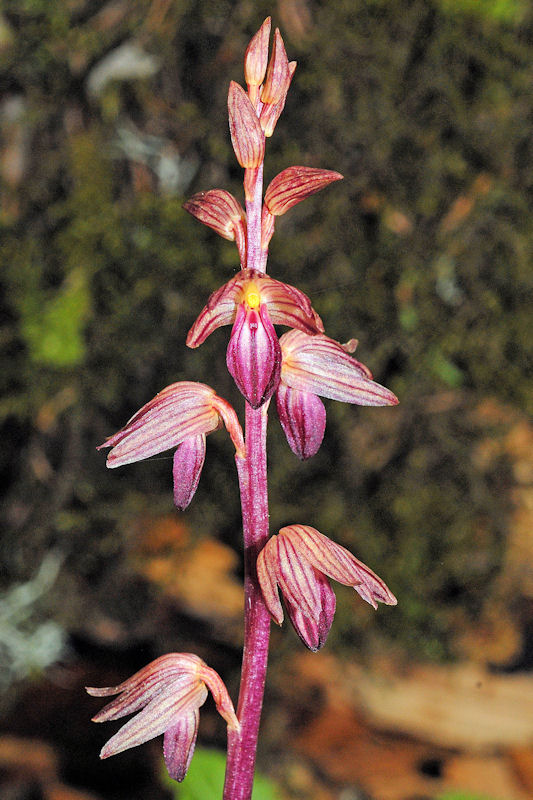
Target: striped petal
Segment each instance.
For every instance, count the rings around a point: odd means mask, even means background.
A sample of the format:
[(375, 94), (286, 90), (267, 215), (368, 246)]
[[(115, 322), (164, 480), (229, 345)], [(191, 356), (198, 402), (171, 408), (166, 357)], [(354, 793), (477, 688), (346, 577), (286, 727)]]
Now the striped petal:
[(206, 338), (218, 328), (233, 323), (235, 319), (237, 306), (241, 302), (243, 287), (243, 270), (221, 287), (210, 296), (206, 305), (202, 310), (189, 331), (186, 341), (188, 347), (195, 348), (204, 342)]
[(277, 550), (275, 546), (269, 544), (273, 539), (270, 539), (260, 553), (257, 560), (257, 574), (265, 604), (269, 612), (274, 620), (278, 625), (282, 624), (284, 617), (283, 609), (279, 597), (277, 577)]
[(225, 239), (236, 242), (240, 257), (241, 264), (244, 265), (246, 260), (246, 215), (240, 204), (229, 192), (219, 189), (215, 189), (204, 192), (199, 192), (184, 203), (183, 208), (203, 223), (214, 230)]
[(314, 310), (308, 297), (297, 288), (265, 276), (261, 284), (261, 302), (268, 304), (270, 317), (273, 323), (284, 325), (312, 334), (323, 332), (324, 328), (321, 318)]
[(283, 355), (281, 380), (288, 387), (332, 399), (359, 405), (372, 406), (397, 405), (398, 400), (392, 392), (374, 381), (368, 368), (359, 362), (339, 343), (322, 334), (310, 336), (300, 330), (293, 330), (283, 335), (280, 340)]
[(87, 693), (98, 698), (136, 690), (139, 686), (150, 686), (153, 682), (174, 678), (183, 673), (195, 674), (201, 661), (197, 655), (186, 653), (171, 653), (162, 656), (152, 662), (118, 685), (111, 687), (86, 687)]
[(205, 702), (208, 693), (205, 685), (197, 680), (192, 679), (185, 683), (170, 683), (141, 711), (121, 728), (106, 744), (101, 752), (100, 757), (104, 759), (150, 740), (161, 734), (175, 723), (180, 716), (200, 707)]
[(280, 534), (290, 539), (296, 549), (318, 570), (342, 584), (352, 586), (360, 595), (364, 599), (376, 609), (378, 601), (388, 605), (396, 605), (397, 601), (384, 582), (368, 567), (356, 558), (346, 549), (331, 540), (312, 527), (303, 525), (291, 525), (280, 530)]
[(344, 179), (340, 173), (328, 170), (299, 166), (293, 166), (282, 171), (271, 181), (265, 193), (265, 205), (271, 214), (277, 216), (283, 214), (295, 205), (335, 181)]
[(268, 64), (264, 83), (260, 95), (262, 103), (269, 104), (276, 104), (286, 95), (290, 82), (291, 77), (289, 68), (289, 64), (284, 45), (283, 39), (278, 28), (275, 31), (272, 52)]
[(192, 677), (197, 676), (202, 661), (197, 655), (186, 653), (171, 653), (157, 659), (117, 686), (100, 688), (86, 687), (87, 694), (97, 697), (106, 697), (114, 695), (120, 695), (96, 714), (92, 721), (99, 722), (110, 721), (133, 713), (144, 706), (170, 682), (175, 682), (181, 679), (188, 681)]
[(265, 147), (265, 137), (254, 108), (247, 94), (241, 86), (235, 82), (231, 80), (228, 95), (228, 103), (229, 125), (232, 144), (235, 154), (240, 165), (245, 168), (255, 168), (261, 165), (264, 159)]
[(107, 458), (107, 466), (112, 468), (141, 460), (176, 446), (189, 437), (208, 433), (217, 429), (221, 423), (220, 415), (213, 404), (214, 390), (204, 384), (192, 382), (180, 382), (168, 386), (137, 412), (121, 430), (106, 440), (98, 449), (105, 447), (113, 447)]
[(302, 554), (288, 537), (280, 535), (271, 537), (272, 546), (276, 546), (278, 559), (277, 566), (277, 577), (279, 586), (284, 597), (290, 604), (299, 608), (303, 614), (311, 619), (316, 619), (320, 612), (321, 592), (317, 581), (316, 572)]
[(215, 189), (204, 192), (200, 192), (194, 195), (184, 203), (183, 208), (204, 224), (214, 230), (224, 238), (231, 241), (235, 240), (235, 228), (245, 225), (246, 217), (241, 205), (228, 191), (219, 189)]
[(206, 664), (203, 661), (199, 671), (199, 676), (205, 683), (212, 695), (218, 712), (226, 721), (229, 729), (233, 730), (240, 731), (240, 724), (236, 716), (233, 705), (228, 693), (226, 686), (217, 672)]
[(244, 69), (245, 79), (248, 86), (259, 87), (262, 83), (267, 69), (269, 41), (271, 26), (271, 17), (267, 17), (257, 32), (249, 43), (245, 52), (244, 63)]
[(295, 71), (297, 64), (296, 60), (288, 63), (289, 75), (289, 79), (286, 85), (286, 89), (282, 94), (279, 100), (275, 103), (265, 103), (261, 110), (259, 119), (261, 127), (266, 137), (271, 137), (273, 133), (278, 120), (285, 106), (286, 99)]

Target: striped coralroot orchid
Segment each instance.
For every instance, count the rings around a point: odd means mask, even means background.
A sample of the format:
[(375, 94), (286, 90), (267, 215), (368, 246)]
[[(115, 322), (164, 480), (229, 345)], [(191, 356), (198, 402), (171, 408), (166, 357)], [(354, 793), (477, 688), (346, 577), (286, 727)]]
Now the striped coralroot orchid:
[(145, 459), (175, 447), (173, 474), (176, 506), (181, 510), (189, 504), (196, 490), (205, 456), (205, 436), (224, 424), (240, 456), (244, 455), (244, 442), (242, 430), (236, 414), (231, 405), (221, 398), (207, 385), (194, 382), (179, 382), (166, 387), (136, 413), (121, 430), (108, 438), (98, 449), (112, 447), (107, 459), (107, 467), (114, 468)]
[(199, 710), (207, 698), (208, 690), (212, 693), (217, 709), (231, 730), (239, 731), (240, 726), (226, 688), (219, 675), (196, 655), (187, 653), (171, 653), (157, 659), (117, 686), (101, 688), (87, 687), (86, 692), (95, 697), (118, 696), (93, 717), (93, 722), (105, 722), (114, 720), (136, 713), (103, 747), (100, 756), (104, 759), (141, 744), (164, 733), (164, 756), (169, 775), (177, 781), (182, 781), (186, 775), (194, 750), (198, 730)]
[(347, 550), (313, 528), (305, 525), (291, 525), (281, 529), (278, 534), (270, 538), (258, 557), (257, 566), (258, 577), (266, 605), (275, 622), (281, 626), (284, 617), (278, 591), (281, 590), (292, 624), (302, 640), (311, 650), (316, 651), (324, 644), (332, 624), (335, 607), (335, 599), (326, 577), (332, 578), (342, 584), (353, 587), (361, 597), (376, 609), (378, 602), (396, 606), (397, 600), (380, 578)]
[(358, 343), (353, 339), (343, 345), (322, 334), (310, 336), (301, 331), (293, 330), (280, 337), (282, 356), (281, 376), (276, 398), (279, 418), (291, 449), (303, 460), (316, 454), (321, 444), (325, 428), (325, 409), (318, 396), (364, 406), (380, 406), (395, 405), (399, 402), (392, 392), (374, 381), (369, 369), (350, 355)]
[[(276, 217), (286, 213), (296, 204), (343, 177), (335, 171), (302, 166), (286, 167), (270, 183), (263, 198), (263, 173), (266, 139), (272, 135), (283, 110), (297, 63), (288, 59), (280, 32), (276, 28), (269, 58), (270, 19), (266, 19), (250, 42), (245, 54), (244, 73), (247, 89), (232, 80), (228, 94), (229, 131), (235, 156), (244, 170), (244, 208), (231, 193), (219, 188), (197, 193), (184, 206), (190, 214), (236, 246), (241, 269), (211, 295), (188, 333), (186, 345), (197, 349), (217, 328), (232, 325), (226, 353), (227, 367), (244, 399), (244, 435), (235, 410), (206, 384), (190, 382), (173, 383), (140, 409), (120, 431), (107, 439), (101, 447), (111, 447), (106, 464), (115, 468), (173, 448), (174, 505), (181, 510), (188, 506), (196, 490), (206, 454), (206, 436), (224, 424), (234, 444), (242, 512), (244, 548), (244, 648), (237, 714), (219, 677), (196, 656), (188, 654), (165, 655), (117, 687), (87, 690), (94, 696), (119, 695), (95, 717), (95, 721), (110, 720), (138, 712), (102, 749), (104, 758), (164, 733), (164, 756), (170, 776), (182, 781), (189, 766), (198, 732), (199, 709), (210, 690), (228, 726), (228, 753), (223, 800), (250, 800), (267, 665), (271, 619), (283, 622), (280, 591), (293, 625), (306, 646), (316, 651), (324, 644), (332, 624), (336, 602), (329, 578), (352, 587), (375, 608), (378, 602), (393, 605), (397, 601), (380, 578), (347, 551), (310, 526), (290, 525), (269, 538), (266, 444), (269, 403), (275, 392), (279, 418), (291, 449), (303, 460), (317, 453), (325, 432), (326, 412), (320, 396), (362, 406), (396, 405), (395, 394), (374, 381), (368, 368), (352, 357), (357, 341), (342, 345), (325, 335), (323, 322), (302, 290), (266, 275), (269, 242), (274, 232)], [(291, 329), (278, 338), (275, 325)]]
[(323, 324), (306, 295), (294, 287), (271, 278), (256, 270), (241, 270), (241, 272), (212, 295), (189, 332), (186, 343), (190, 347), (197, 347), (218, 327), (228, 324), (233, 324), (227, 351), (227, 366), (240, 391), (253, 408), (257, 408), (269, 399), (278, 386), (281, 366), (281, 349), (273, 324), (283, 324), (313, 333), (323, 331)]

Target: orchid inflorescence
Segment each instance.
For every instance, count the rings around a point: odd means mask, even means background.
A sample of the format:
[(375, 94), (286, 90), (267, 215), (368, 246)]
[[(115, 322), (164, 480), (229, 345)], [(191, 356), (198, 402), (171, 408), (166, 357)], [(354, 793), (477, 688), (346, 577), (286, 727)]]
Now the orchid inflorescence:
[[(325, 335), (322, 320), (303, 291), (266, 275), (268, 248), (276, 218), (307, 197), (343, 177), (334, 171), (297, 166), (286, 168), (271, 181), (263, 196), (263, 167), (266, 138), (272, 135), (282, 110), (297, 63), (288, 61), (280, 31), (276, 29), (269, 59), (270, 18), (266, 19), (247, 47), (244, 68), (247, 90), (231, 81), (228, 98), (229, 126), (234, 152), (244, 171), (245, 209), (228, 191), (216, 189), (194, 195), (184, 206), (187, 211), (228, 240), (236, 242), (241, 270), (212, 294), (188, 333), (187, 346), (197, 348), (220, 326), (232, 325), (226, 357), (227, 367), (245, 401), (245, 433), (232, 406), (206, 384), (182, 381), (168, 386), (140, 409), (119, 432), (108, 438), (101, 447), (111, 447), (106, 464), (112, 469), (174, 448), (173, 473), (175, 506), (181, 510), (189, 506), (198, 485), (206, 453), (206, 435), (224, 425), (234, 445), (241, 499), (245, 555), (245, 643), (237, 714), (220, 676), (195, 655), (180, 652), (160, 657), (119, 686), (87, 690), (93, 696), (119, 695), (93, 718), (100, 723), (139, 712), (108, 741), (100, 756), (106, 758), (164, 733), (164, 756), (170, 776), (181, 782), (192, 757), (198, 729), (199, 709), (210, 690), (228, 727), (228, 754), (224, 800), (250, 800), (266, 669), (270, 619), (281, 625), (284, 618), (280, 592), (294, 628), (306, 646), (315, 651), (324, 645), (333, 620), (336, 600), (328, 578), (353, 587), (371, 606), (396, 604), (396, 598), (377, 575), (345, 549), (309, 525), (291, 524), (281, 529), (277, 535), (269, 536), (266, 472), (266, 429), (268, 408), (274, 394), (279, 419), (291, 450), (303, 461), (318, 452), (325, 432), (326, 413), (321, 397), (364, 406), (388, 406), (399, 402), (393, 393), (373, 380), (370, 370), (352, 356), (358, 341), (341, 344)], [(291, 328), (278, 339), (275, 324)]]

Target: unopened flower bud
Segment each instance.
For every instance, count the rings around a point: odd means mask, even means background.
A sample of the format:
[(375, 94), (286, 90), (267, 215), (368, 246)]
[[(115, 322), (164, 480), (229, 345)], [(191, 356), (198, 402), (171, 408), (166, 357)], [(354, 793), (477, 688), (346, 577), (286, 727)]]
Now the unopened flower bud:
[(256, 87), (260, 86), (264, 79), (267, 67), (268, 57), (268, 49), (271, 26), (271, 18), (267, 17), (257, 32), (251, 40), (245, 52), (244, 67), (245, 80), (249, 87)]
[(229, 124), (232, 143), (235, 154), (240, 165), (245, 168), (252, 168), (257, 167), (263, 162), (265, 149), (265, 137), (260, 125), (254, 108), (247, 94), (240, 85), (232, 81), (229, 88), (228, 101)]
[(262, 108), (259, 116), (260, 125), (266, 137), (270, 137), (273, 133), (278, 120), (284, 108), (288, 91), (297, 65), (297, 61), (293, 61), (288, 64), (289, 70), (289, 78), (286, 84), (286, 88), (277, 103), (265, 103)]
[(265, 81), (260, 95), (262, 103), (272, 104), (276, 104), (283, 98), (287, 91), (290, 81), (290, 77), (289, 64), (284, 45), (279, 29), (276, 28), (274, 36), (273, 48), (267, 69)]

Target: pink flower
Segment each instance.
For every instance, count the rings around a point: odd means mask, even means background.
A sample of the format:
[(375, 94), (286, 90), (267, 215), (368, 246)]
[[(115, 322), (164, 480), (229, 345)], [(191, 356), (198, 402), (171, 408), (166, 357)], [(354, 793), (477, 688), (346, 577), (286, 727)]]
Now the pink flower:
[(175, 503), (179, 510), (184, 509), (190, 502), (196, 490), (205, 456), (205, 436), (224, 424), (229, 432), (238, 454), (244, 455), (244, 441), (241, 427), (235, 412), (231, 405), (217, 395), (212, 388), (204, 384), (193, 382), (179, 382), (166, 387), (136, 413), (122, 429), (107, 439), (98, 449), (112, 447), (107, 459), (107, 467), (113, 468), (138, 461), (176, 447), (173, 470)]
[(283, 595), (292, 624), (302, 640), (311, 650), (316, 651), (324, 644), (332, 624), (335, 608), (335, 597), (327, 579), (332, 578), (345, 585), (353, 586), (360, 596), (377, 609), (377, 602), (396, 606), (397, 600), (380, 578), (348, 551), (312, 527), (303, 525), (291, 525), (281, 529), (278, 535), (272, 536), (258, 556), (257, 572), (266, 606), (274, 620), (281, 626), (284, 617), (278, 591)]
[(187, 339), (188, 347), (198, 347), (216, 328), (230, 324), (234, 324), (227, 351), (227, 366), (242, 394), (253, 407), (258, 408), (269, 398), (278, 386), (281, 364), (281, 349), (273, 324), (282, 324), (311, 333), (323, 332), (322, 322), (312, 307), (308, 297), (298, 289), (276, 280), (256, 270), (247, 269), (241, 271), (211, 296), (189, 332)]
[(94, 723), (115, 720), (133, 713), (140, 712), (120, 728), (101, 750), (100, 757), (104, 759), (141, 744), (164, 733), (164, 756), (169, 775), (177, 781), (182, 781), (186, 775), (194, 750), (198, 729), (199, 709), (206, 700), (209, 688), (213, 696), (217, 709), (228, 725), (228, 729), (239, 731), (240, 726), (226, 688), (219, 675), (196, 655), (185, 653), (172, 653), (157, 659), (116, 687), (96, 688), (87, 687), (86, 692), (95, 697), (118, 696), (93, 717)]
[(311, 336), (300, 330), (292, 330), (280, 337), (282, 363), (280, 381), (277, 397), (277, 408), (281, 424), (291, 448), (302, 460), (308, 458), (317, 452), (321, 444), (325, 428), (325, 409), (318, 396), (366, 406), (396, 405), (399, 401), (392, 392), (374, 381), (369, 369), (350, 355), (358, 343), (352, 339), (344, 346), (321, 333)]

